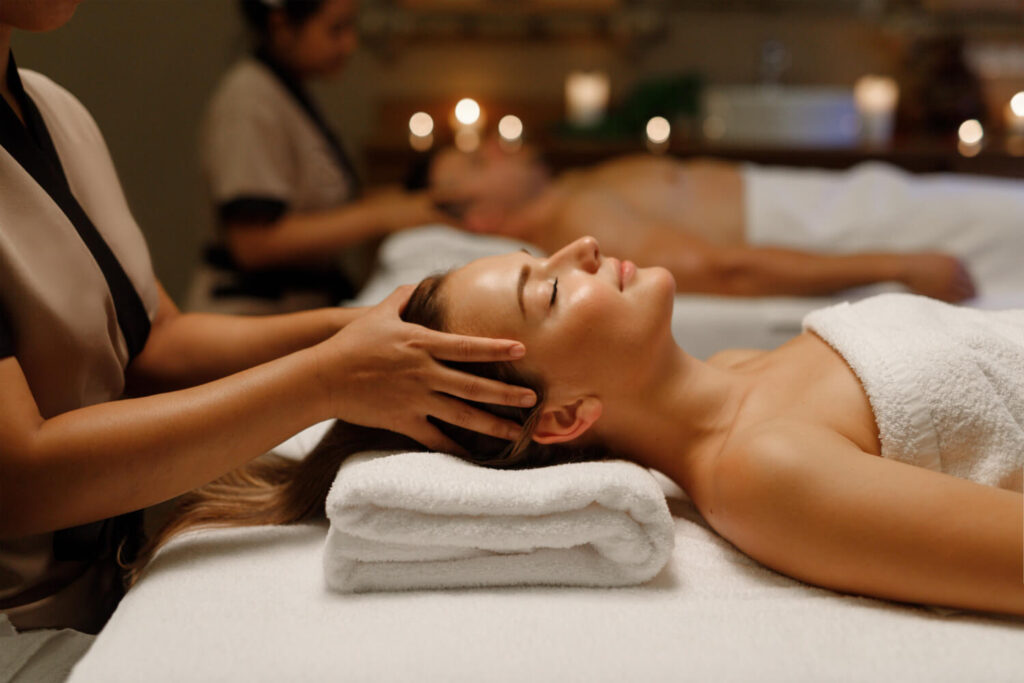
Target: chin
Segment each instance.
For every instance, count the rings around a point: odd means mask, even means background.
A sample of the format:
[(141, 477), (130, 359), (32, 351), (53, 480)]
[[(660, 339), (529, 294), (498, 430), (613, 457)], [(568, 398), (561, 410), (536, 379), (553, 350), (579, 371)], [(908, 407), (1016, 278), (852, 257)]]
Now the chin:
[(658, 266), (640, 269), (638, 274), (642, 275), (647, 282), (647, 286), (658, 296), (668, 298), (670, 307), (676, 292), (676, 285), (675, 278), (669, 270), (662, 267)]
[(633, 284), (643, 288), (638, 301), (644, 301), (644, 307), (648, 309), (647, 315), (656, 328), (670, 329), (676, 290), (676, 285), (674, 277), (667, 269), (660, 267), (647, 267), (637, 271), (638, 280)]

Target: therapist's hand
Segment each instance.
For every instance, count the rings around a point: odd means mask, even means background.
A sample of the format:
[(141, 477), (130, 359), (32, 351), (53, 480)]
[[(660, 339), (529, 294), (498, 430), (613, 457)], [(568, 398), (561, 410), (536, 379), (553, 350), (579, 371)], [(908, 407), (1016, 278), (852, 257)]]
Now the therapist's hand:
[(451, 218), (436, 208), (431, 197), (425, 192), (407, 192), (396, 188), (380, 189), (365, 200), (372, 209), (377, 220), (388, 233), (418, 226), (450, 222)]
[(355, 424), (388, 429), (409, 436), (429, 448), (459, 453), (461, 449), (426, 419), (428, 415), (461, 427), (505, 439), (516, 439), (520, 430), (518, 425), (474, 408), (460, 399), (486, 403), (525, 407), (535, 404), (536, 396), (532, 390), (468, 374), (445, 366), (439, 360), (470, 362), (512, 361), (522, 357), (526, 351), (521, 342), (447, 334), (402, 321), (399, 314), (415, 288), (405, 285), (318, 347), (320, 376), (328, 392), (328, 399), (336, 417)]

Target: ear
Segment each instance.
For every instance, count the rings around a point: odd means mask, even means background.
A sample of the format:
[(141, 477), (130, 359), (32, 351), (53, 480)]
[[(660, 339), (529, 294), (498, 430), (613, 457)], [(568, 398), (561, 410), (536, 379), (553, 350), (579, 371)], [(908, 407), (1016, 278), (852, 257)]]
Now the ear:
[(542, 409), (542, 414), (532, 437), (535, 442), (543, 444), (550, 444), (567, 442), (582, 436), (599, 418), (602, 413), (602, 404), (600, 400), (594, 397), (584, 397), (571, 404)]

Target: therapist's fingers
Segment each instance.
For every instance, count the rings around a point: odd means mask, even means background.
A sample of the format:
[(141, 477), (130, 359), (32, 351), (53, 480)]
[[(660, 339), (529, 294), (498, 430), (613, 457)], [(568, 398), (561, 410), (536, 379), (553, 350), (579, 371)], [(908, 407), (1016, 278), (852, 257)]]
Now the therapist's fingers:
[(518, 438), (521, 432), (520, 426), (510, 420), (506, 420), (476, 408), (461, 400), (438, 394), (429, 410), (429, 414), (442, 421), (469, 430), (506, 440), (514, 440)]
[(414, 426), (402, 432), (422, 445), (429, 450), (453, 454), (464, 458), (469, 455), (467, 451), (441, 432), (438, 428), (424, 419)]
[(467, 336), (429, 330), (424, 330), (420, 340), (421, 347), (437, 359), (464, 362), (489, 362), (519, 360), (525, 355), (526, 349), (522, 343), (514, 340)]
[(431, 382), (431, 388), (436, 391), (474, 402), (519, 407), (532, 407), (536, 402), (536, 394), (529, 388), (507, 384), (496, 380), (481, 377), (439, 365)]
[(377, 311), (398, 315), (403, 311), (416, 287), (413, 285), (402, 285), (397, 288), (383, 300), (373, 308)]

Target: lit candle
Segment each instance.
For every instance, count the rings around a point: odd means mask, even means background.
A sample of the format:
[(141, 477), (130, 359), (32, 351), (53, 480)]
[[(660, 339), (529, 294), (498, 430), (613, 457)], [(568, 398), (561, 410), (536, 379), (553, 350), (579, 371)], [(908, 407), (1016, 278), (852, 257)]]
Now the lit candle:
[(1005, 114), (1005, 118), (1007, 133), (1012, 136), (1024, 136), (1024, 91), (1019, 91), (1010, 100), (1007, 106)]
[(959, 126), (958, 133), (959, 140), (965, 144), (972, 145), (978, 144), (982, 142), (984, 135), (984, 130), (980, 122), (976, 119), (970, 119), (965, 121)]
[(470, 98), (462, 98), (456, 105), (454, 112), (457, 123), (464, 127), (475, 127), (481, 120), (481, 115), (482, 111), (480, 105), (474, 100)]
[(881, 76), (865, 75), (857, 80), (854, 87), (854, 99), (860, 120), (861, 136), (864, 142), (871, 145), (883, 145), (889, 142), (892, 135), (894, 116), (899, 92), (897, 83), (891, 78)]
[(419, 137), (425, 137), (431, 135), (433, 131), (434, 125), (432, 117), (428, 114), (422, 111), (416, 113), (411, 116), (409, 123), (410, 132)]
[(430, 149), (433, 143), (433, 135), (434, 123), (432, 117), (428, 114), (424, 112), (417, 112), (410, 117), (409, 124), (409, 141), (412, 148), (417, 151), (425, 151)]
[(984, 136), (984, 130), (980, 122), (976, 119), (970, 119), (962, 122), (958, 129), (958, 151), (965, 156), (976, 156), (981, 149)]
[(481, 140), (481, 133), (486, 119), (482, 108), (477, 101), (471, 98), (463, 98), (457, 103), (452, 112), (450, 123), (454, 132), (454, 140), (456, 148), (464, 152), (470, 152), (475, 150), (479, 147)]
[(514, 115), (506, 115), (499, 121), (498, 128), (499, 138), (502, 148), (508, 151), (515, 151), (521, 147), (524, 127), (521, 119)]
[(671, 126), (668, 120), (661, 116), (655, 116), (649, 120), (645, 128), (646, 138), (646, 145), (649, 151), (658, 154), (664, 153), (669, 147), (668, 143), (671, 132)]
[(607, 75), (599, 71), (587, 72), (576, 71), (569, 74), (566, 79), (565, 90), (567, 117), (568, 121), (574, 125), (581, 127), (590, 127), (600, 122), (604, 115), (610, 96), (610, 82)]

